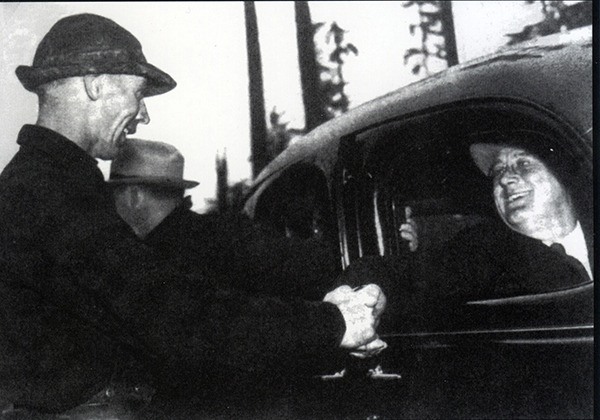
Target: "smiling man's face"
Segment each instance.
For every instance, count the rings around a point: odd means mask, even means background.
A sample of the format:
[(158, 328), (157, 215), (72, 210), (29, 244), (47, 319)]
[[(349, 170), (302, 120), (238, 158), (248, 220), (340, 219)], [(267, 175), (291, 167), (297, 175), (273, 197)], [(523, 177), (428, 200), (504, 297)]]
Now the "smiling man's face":
[(499, 215), (506, 224), (514, 230), (531, 237), (540, 239), (549, 230), (555, 230), (561, 225), (562, 221), (570, 219), (573, 213), (573, 208), (569, 195), (561, 183), (541, 160), (523, 149), (508, 147), (501, 149), (491, 170), (494, 186), (494, 198)]

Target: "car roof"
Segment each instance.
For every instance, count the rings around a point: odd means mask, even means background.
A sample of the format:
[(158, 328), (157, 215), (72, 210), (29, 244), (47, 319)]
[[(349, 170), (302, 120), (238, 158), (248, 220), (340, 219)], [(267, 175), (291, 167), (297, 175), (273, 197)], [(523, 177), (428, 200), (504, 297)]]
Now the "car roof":
[(591, 26), (568, 34), (557, 34), (509, 48), (504, 48), (492, 54), (455, 66), (389, 93), (359, 106), (321, 125), (305, 135), (298, 138), (260, 173), (254, 183), (255, 187), (289, 165), (309, 157), (316, 159), (319, 166), (327, 167), (327, 161), (333, 161), (336, 154), (340, 137), (401, 115), (406, 115), (442, 105), (477, 98), (506, 98), (533, 103), (550, 111), (568, 123), (591, 143), (592, 139), (592, 45)]

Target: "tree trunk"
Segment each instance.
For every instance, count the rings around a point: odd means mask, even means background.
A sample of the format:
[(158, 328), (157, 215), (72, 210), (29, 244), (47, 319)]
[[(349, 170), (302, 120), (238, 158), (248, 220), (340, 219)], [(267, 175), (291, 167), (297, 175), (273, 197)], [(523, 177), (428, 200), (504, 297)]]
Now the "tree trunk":
[(245, 20), (248, 62), (249, 84), (250, 111), (251, 127), (251, 154), (252, 176), (255, 179), (268, 162), (266, 116), (262, 72), (262, 68), (257, 19), (254, 1), (244, 1)]
[(323, 97), (320, 87), (319, 67), (318, 66), (314, 42), (314, 30), (307, 1), (294, 1), (297, 35), (297, 44), (303, 102), (305, 115), (305, 132), (309, 131), (327, 120), (324, 110)]
[(228, 170), (227, 159), (226, 155), (220, 156), (217, 154), (215, 163), (216, 163), (217, 182), (216, 201), (217, 207), (217, 211), (222, 214), (226, 213), (228, 210), (228, 205), (227, 194), (229, 189), (228, 180)]
[(440, 1), (440, 17), (444, 34), (447, 65), (450, 67), (458, 64), (458, 59), (455, 33), (452, 9), (452, 1)]

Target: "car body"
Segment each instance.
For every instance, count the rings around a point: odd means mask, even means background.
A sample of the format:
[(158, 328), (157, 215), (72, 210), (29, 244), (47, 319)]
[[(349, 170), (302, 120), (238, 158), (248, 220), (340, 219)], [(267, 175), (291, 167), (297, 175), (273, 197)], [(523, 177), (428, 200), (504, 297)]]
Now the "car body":
[[(586, 235), (593, 235), (592, 128), (592, 52), (591, 27), (589, 33), (572, 39), (555, 35), (458, 65), (360, 106), (320, 126), (293, 143), (261, 172), (253, 184), (244, 210), (255, 220), (271, 224), (288, 236), (319, 238), (337, 251), (343, 269), (363, 257), (409, 254), (398, 233), (406, 205), (411, 207), (419, 229), (420, 249), (448, 240), (460, 229), (496, 216), (489, 182), (471, 161), (468, 150), (472, 133), (507, 128), (534, 129), (558, 139), (554, 147), (579, 162), (582, 174), (575, 192)], [(593, 417), (593, 320), (594, 296), (593, 281), (559, 290), (469, 301), (449, 311), (446, 325), (434, 328), (398, 328), (381, 332), (389, 347), (377, 358), (364, 362), (350, 362), (344, 371), (318, 375), (310, 387), (297, 391), (306, 395), (305, 409), (341, 417), (363, 418), (496, 417), (576, 418)]]

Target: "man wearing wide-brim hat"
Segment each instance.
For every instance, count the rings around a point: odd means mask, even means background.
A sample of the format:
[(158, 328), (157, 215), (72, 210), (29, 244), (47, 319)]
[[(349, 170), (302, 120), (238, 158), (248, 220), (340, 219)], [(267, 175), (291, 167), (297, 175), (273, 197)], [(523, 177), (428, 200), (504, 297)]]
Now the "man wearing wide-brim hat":
[[(475, 164), (492, 181), (494, 202), (498, 214), (504, 225), (514, 232), (535, 241), (536, 245), (542, 244), (541, 250), (546, 251), (550, 248), (559, 252), (559, 261), (566, 255), (573, 265), (586, 270), (580, 270), (582, 283), (593, 278), (592, 239), (590, 233), (585, 234), (582, 224), (582, 217), (587, 220), (584, 202), (590, 198), (585, 196), (589, 191), (581, 174), (581, 164), (566, 152), (550, 135), (531, 130), (513, 129), (514, 130), (483, 132), (472, 136), (480, 141), (470, 145), (470, 152)], [(577, 284), (577, 280), (572, 280), (570, 284)]]
[[(182, 213), (187, 214), (191, 203), (190, 199), (184, 200), (184, 190), (198, 186), (198, 182), (183, 179), (185, 157), (173, 146), (163, 142), (134, 139), (129, 139), (121, 149), (111, 165), (109, 183), (112, 187), (117, 211), (140, 238), (145, 238), (168, 217), (174, 218), (173, 213), (177, 214)], [(176, 208), (185, 207), (182, 211), (176, 212)]]
[[(581, 219), (585, 212), (581, 197), (587, 190), (587, 186), (581, 183), (586, 181), (580, 177), (582, 163), (574, 160), (552, 136), (531, 130), (515, 130), (498, 131), (478, 133), (476, 138), (480, 140), (470, 146), (471, 155), (476, 165), (492, 181), (494, 201), (498, 215), (506, 227), (520, 235), (534, 240), (543, 245), (542, 249), (546, 251), (551, 248), (569, 256), (585, 269), (581, 274), (581, 283), (592, 278), (592, 251), (587, 249), (591, 244), (590, 234), (584, 235)], [(577, 188), (584, 192), (576, 197)]]
[[(299, 360), (319, 360), (325, 354), (335, 354), (341, 348), (369, 355), (371, 343), (377, 339), (375, 327), (386, 300), (376, 285), (354, 292), (345, 287), (326, 297), (325, 301), (288, 303), (276, 298), (253, 297), (236, 291), (219, 291), (205, 275), (181, 270), (180, 266), (159, 260), (149, 247), (139, 241), (115, 211), (110, 191), (95, 159), (112, 160), (139, 124), (150, 122), (144, 98), (172, 90), (176, 84), (170, 76), (147, 62), (137, 38), (113, 21), (97, 15), (81, 14), (60, 19), (41, 40), (31, 66), (18, 66), (16, 74), (25, 88), (39, 95), (39, 111), (36, 125), (25, 125), (18, 136), (19, 151), (0, 175), (0, 271), (0, 396), (18, 409), (57, 413), (72, 408), (96, 395), (102, 402), (114, 395), (120, 381), (128, 383), (129, 372), (144, 372), (157, 394), (186, 388), (189, 376), (202, 377), (202, 368), (222, 364), (247, 369), (271, 368), (274, 364), (293, 373)], [(128, 399), (147, 400), (135, 384), (124, 393)]]

